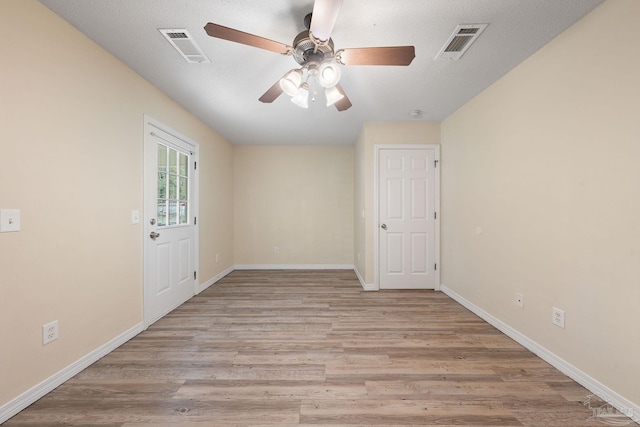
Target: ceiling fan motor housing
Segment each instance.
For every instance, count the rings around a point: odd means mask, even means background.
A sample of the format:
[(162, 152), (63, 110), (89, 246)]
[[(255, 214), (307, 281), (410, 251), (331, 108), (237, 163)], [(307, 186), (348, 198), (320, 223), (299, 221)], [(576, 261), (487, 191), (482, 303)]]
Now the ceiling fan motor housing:
[(311, 62), (322, 63), (325, 58), (332, 58), (334, 55), (334, 44), (332, 39), (330, 39), (325, 43), (315, 44), (308, 30), (305, 30), (297, 35), (293, 42), (294, 58), (298, 64), (303, 65), (303, 66)]

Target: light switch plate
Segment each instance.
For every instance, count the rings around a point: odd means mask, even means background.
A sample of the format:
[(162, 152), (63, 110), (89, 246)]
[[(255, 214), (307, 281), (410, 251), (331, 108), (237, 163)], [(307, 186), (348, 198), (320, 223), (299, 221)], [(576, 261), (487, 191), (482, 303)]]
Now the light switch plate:
[(131, 218), (132, 224), (138, 224), (140, 221), (140, 212), (137, 210), (132, 210), (131, 214)]
[(0, 209), (0, 232), (15, 232), (20, 231), (20, 209)]

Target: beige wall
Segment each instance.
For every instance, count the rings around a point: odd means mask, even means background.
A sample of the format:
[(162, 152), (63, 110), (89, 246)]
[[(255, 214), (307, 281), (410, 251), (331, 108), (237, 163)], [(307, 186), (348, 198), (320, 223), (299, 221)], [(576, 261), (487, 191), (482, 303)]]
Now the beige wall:
[[(638, 312), (640, 289), (640, 51), (622, 40), (640, 40), (640, 3), (636, 0), (609, 0), (443, 122), (442, 127), (442, 283), (636, 404), (640, 404), (640, 319)], [(553, 305), (566, 311), (566, 329), (560, 329), (550, 324)], [(513, 304), (516, 291), (524, 294), (524, 311)]]
[(358, 272), (367, 285), (375, 285), (374, 244), (374, 237), (378, 227), (373, 223), (375, 210), (373, 193), (374, 187), (374, 146), (380, 144), (440, 144), (440, 124), (435, 122), (370, 122), (365, 124), (356, 142), (355, 153), (355, 220), (354, 224), (355, 234), (354, 239), (355, 265)]
[[(141, 322), (143, 289), (142, 224), (131, 225), (131, 210), (143, 210), (143, 184), (142, 161), (144, 113), (149, 115), (201, 144), (200, 280), (204, 282), (233, 264), (232, 167), (232, 146), (125, 66), (34, 0), (1, 0), (0, 5), (0, 38), (7, 41), (0, 46), (2, 62), (0, 69), (0, 208), (19, 208), (22, 214), (22, 232), (0, 234), (0, 334), (3, 344), (0, 353), (0, 406)], [(48, 346), (42, 347), (42, 324), (58, 319), (61, 338)], [(215, 253), (222, 253), (222, 262), (214, 264)]]
[[(234, 227), (235, 221), (233, 207), (234, 202), (233, 167), (233, 146), (225, 141), (207, 127), (202, 127), (198, 132), (194, 132), (195, 140), (200, 142), (200, 182), (200, 211), (198, 219), (199, 235), (199, 270), (198, 280), (201, 285), (217, 276), (234, 265)], [(219, 258), (216, 262), (216, 253)]]
[[(353, 265), (353, 146), (234, 146), (236, 228), (235, 233), (235, 265)], [(281, 250), (279, 254), (273, 253), (276, 246)]]

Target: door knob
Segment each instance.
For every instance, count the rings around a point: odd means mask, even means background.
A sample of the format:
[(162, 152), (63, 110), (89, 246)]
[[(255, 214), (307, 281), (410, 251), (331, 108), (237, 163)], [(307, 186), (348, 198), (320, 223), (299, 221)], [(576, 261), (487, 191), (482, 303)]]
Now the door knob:
[(382, 229), (387, 230), (387, 225), (386, 224), (382, 224), (381, 227)]
[(150, 234), (150, 238), (155, 241), (160, 235), (160, 233), (155, 232), (151, 232)]

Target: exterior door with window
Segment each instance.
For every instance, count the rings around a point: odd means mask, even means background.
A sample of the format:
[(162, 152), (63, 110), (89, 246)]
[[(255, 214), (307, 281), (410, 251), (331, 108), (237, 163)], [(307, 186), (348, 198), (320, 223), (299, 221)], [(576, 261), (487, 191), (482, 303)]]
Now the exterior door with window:
[(194, 183), (194, 146), (160, 129), (151, 127), (146, 139), (145, 154), (145, 164), (147, 172), (145, 194), (146, 201), (145, 264), (145, 322), (147, 326), (154, 322), (193, 296), (195, 291), (195, 229), (193, 209)]

